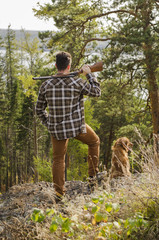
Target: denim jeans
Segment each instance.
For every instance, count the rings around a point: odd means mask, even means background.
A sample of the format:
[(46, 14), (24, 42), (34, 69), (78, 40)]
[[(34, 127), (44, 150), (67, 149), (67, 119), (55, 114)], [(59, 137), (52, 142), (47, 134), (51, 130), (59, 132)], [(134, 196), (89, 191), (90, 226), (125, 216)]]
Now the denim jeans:
[[(51, 137), (53, 148), (53, 164), (52, 168), (53, 180), (55, 191), (63, 195), (65, 191), (64, 187), (65, 181), (65, 156), (69, 139), (59, 140), (58, 140), (51, 135)], [(81, 133), (76, 137), (74, 138), (88, 145), (88, 172), (89, 176), (95, 176), (98, 171), (99, 158), (100, 144), (100, 140), (98, 136), (96, 134), (91, 127), (86, 124), (86, 127), (87, 133)]]

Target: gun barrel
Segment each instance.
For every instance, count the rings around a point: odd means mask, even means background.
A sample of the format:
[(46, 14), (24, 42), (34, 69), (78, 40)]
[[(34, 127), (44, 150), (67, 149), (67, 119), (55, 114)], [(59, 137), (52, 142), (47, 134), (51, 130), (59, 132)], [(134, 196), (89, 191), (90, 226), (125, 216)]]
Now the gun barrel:
[(68, 78), (73, 77), (79, 74), (79, 71), (75, 71), (77, 72), (73, 72), (69, 74), (65, 75), (54, 75), (48, 76), (34, 77), (31, 79), (36, 80), (44, 80), (51, 79), (58, 76), (58, 77), (63, 78)]
[(43, 76), (39, 77), (34, 77), (31, 79), (36, 80), (41, 80), (50, 79), (54, 77), (52, 76)]

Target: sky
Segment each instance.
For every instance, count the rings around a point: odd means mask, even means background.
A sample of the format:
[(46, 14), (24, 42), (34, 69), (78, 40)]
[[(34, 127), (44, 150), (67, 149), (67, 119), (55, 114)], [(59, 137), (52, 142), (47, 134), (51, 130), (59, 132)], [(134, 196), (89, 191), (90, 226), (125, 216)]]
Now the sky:
[(53, 20), (47, 21), (39, 19), (36, 17), (34, 15), (32, 8), (38, 8), (37, 6), (37, 2), (38, 2), (42, 5), (46, 3), (51, 3), (51, 0), (1, 0), (0, 9), (0, 29), (7, 29), (10, 24), (11, 24), (11, 29), (16, 30), (21, 30), (22, 28), (25, 30), (37, 30), (41, 31), (46, 30), (54, 30), (55, 28), (53, 24)]

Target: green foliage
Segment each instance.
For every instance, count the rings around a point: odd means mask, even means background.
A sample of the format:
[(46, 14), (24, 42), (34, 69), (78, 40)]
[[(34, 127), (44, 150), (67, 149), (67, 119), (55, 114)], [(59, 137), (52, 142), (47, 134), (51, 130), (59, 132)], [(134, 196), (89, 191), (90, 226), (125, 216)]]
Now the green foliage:
[[(100, 13), (99, 9), (98, 4), (90, 1), (90, 5), (84, 1), (67, 1), (64, 3), (63, 1), (55, 1), (50, 4), (46, 4), (45, 6), (39, 5), (40, 9), (38, 10), (34, 9), (35, 15), (38, 17), (42, 17), (53, 18), (56, 26), (60, 31), (50, 34), (47, 43), (48, 48), (51, 48), (54, 52), (58, 49), (64, 49), (71, 53), (73, 58), (73, 68), (78, 66), (82, 59), (84, 54), (85, 46), (88, 44), (87, 39), (92, 39), (94, 31), (96, 34), (99, 32), (98, 25), (96, 20), (86, 21), (86, 17)], [(91, 45), (88, 49), (89, 53), (92, 49)], [(45, 33), (40, 37), (43, 39)], [(65, 3), (65, 7), (64, 6)]]
[(32, 212), (31, 219), (32, 221), (39, 222), (39, 223), (43, 221), (45, 218), (45, 217), (42, 210), (38, 209), (34, 209), (33, 214)]
[(124, 223), (124, 227), (126, 230), (126, 234), (128, 237), (129, 235), (131, 239), (137, 239), (139, 238), (135, 236), (138, 231), (143, 228), (147, 228), (149, 224), (148, 221), (144, 220), (144, 218), (142, 214), (140, 213), (139, 213), (135, 216), (133, 217), (135, 218), (130, 218), (125, 220)]
[(137, 138), (135, 131), (135, 127), (141, 130), (142, 134), (145, 139), (149, 138), (149, 136), (152, 130), (151, 123), (151, 117), (149, 113), (149, 109), (143, 109), (146, 104), (146, 99), (143, 98), (142, 94), (135, 90), (135, 85), (134, 87), (127, 84), (127, 80), (123, 78), (121, 83), (118, 82), (118, 79), (110, 79), (112, 80), (101, 82), (101, 88), (102, 94), (98, 101), (94, 103), (94, 116), (98, 121), (100, 123), (100, 127), (98, 131), (98, 135), (100, 136), (101, 142), (101, 159), (103, 160), (110, 161), (111, 157), (111, 147), (114, 140), (123, 136), (127, 137), (132, 141)]
[[(39, 159), (52, 159), (50, 140), (46, 131), (35, 117), (35, 103), (41, 81), (32, 81), (32, 75), (50, 75), (56, 70), (52, 67), (55, 57), (53, 54), (58, 50), (64, 50), (68, 51), (72, 54), (73, 60), (72, 69), (80, 68), (82, 64), (102, 59), (104, 66), (104, 70), (97, 76), (101, 83), (102, 95), (100, 99), (85, 100), (85, 114), (86, 122), (96, 131), (100, 138), (101, 142), (101, 162), (109, 166), (112, 152), (111, 147), (114, 140), (119, 137), (126, 136), (135, 142), (138, 138), (135, 133), (134, 128), (138, 128), (144, 136), (146, 143), (150, 140), (154, 122), (158, 122), (152, 119), (152, 114), (157, 112), (159, 108), (153, 109), (152, 100), (154, 90), (158, 95), (158, 78), (159, 74), (158, 65), (159, 59), (158, 48), (159, 50), (158, 27), (158, 5), (155, 1), (127, 0), (118, 1), (114, 0), (109, 5), (106, 1), (92, 0), (88, 2), (83, 0), (63, 1), (56, 0), (42, 5), (38, 4), (39, 10), (34, 9), (35, 15), (40, 18), (49, 19), (53, 19), (58, 31), (47, 32), (39, 34), (43, 44), (47, 46), (50, 50), (50, 54), (44, 53), (40, 50), (40, 44), (37, 39), (31, 40), (29, 35), (23, 31), (24, 38), (18, 44), (15, 40), (15, 33), (8, 26), (8, 32), (6, 37), (3, 42), (0, 39), (0, 45), (6, 48), (5, 56), (0, 56), (0, 128), (3, 150), (3, 156), (1, 157), (2, 175), (1, 185), (5, 184), (7, 186), (24, 181), (28, 181), (30, 177), (33, 164), (33, 156), (37, 156), (37, 145), (38, 149)], [(68, 172), (69, 179), (84, 179), (87, 174), (87, 146), (73, 140), (69, 143), (68, 151), (70, 156), (70, 168)], [(50, 180), (50, 173), (46, 166), (46, 173), (39, 179), (45, 179), (47, 172)], [(44, 169), (41, 162), (39, 169)], [(154, 114), (154, 118), (158, 119), (158, 115)], [(135, 150), (140, 151), (135, 144)], [(155, 97), (154, 103), (158, 101)], [(132, 166), (136, 169), (136, 164)], [(140, 160), (143, 161), (143, 155)]]
[(69, 161), (68, 176), (68, 180), (72, 180), (74, 179), (78, 180), (82, 180), (87, 176), (88, 168), (87, 159), (88, 151), (88, 147), (87, 145), (80, 142), (75, 139), (70, 139), (69, 141), (68, 148), (68, 152), (70, 157)]
[[(84, 105), (85, 107), (85, 121), (90, 127), (96, 131), (99, 129), (100, 125), (100, 124), (97, 119), (98, 118), (94, 118), (95, 111), (94, 106), (92, 103), (91, 99), (92, 100), (93, 99), (88, 98), (87, 97)], [(92, 102), (98, 101), (98, 99), (94, 100), (93, 98), (94, 101)]]
[[(147, 2), (138, 0), (134, 1), (130, 0), (118, 1), (113, 0), (110, 5), (105, 1), (100, 1), (92, 0), (88, 3), (84, 0), (80, 1), (65, 1), (66, 8), (63, 7), (64, 1), (54, 1), (50, 4), (43, 5), (39, 5), (39, 9), (34, 9), (36, 17), (53, 18), (59, 31), (57, 33), (47, 34), (48, 48), (57, 49), (64, 49), (70, 52), (73, 57), (73, 68), (85, 62), (89, 63), (93, 59), (103, 58), (104, 66), (104, 70), (100, 76), (102, 80), (102, 96), (95, 108), (94, 113), (94, 117), (100, 124), (99, 134), (101, 141), (101, 157), (105, 164), (110, 163), (111, 153), (111, 145), (114, 139), (124, 134), (128, 137), (134, 138), (132, 126), (136, 126), (137, 128), (141, 128), (146, 138), (149, 138), (149, 134), (154, 126), (151, 114), (159, 110), (151, 110), (152, 101), (159, 101), (155, 99), (149, 100), (151, 90), (155, 88), (158, 97), (158, 74), (158, 36), (158, 5), (152, 1)], [(98, 47), (99, 43), (102, 48)], [(156, 117), (156, 124), (158, 118)]]
[(109, 240), (115, 240), (132, 239), (137, 240), (139, 235), (141, 240), (145, 238), (140, 237), (146, 232), (149, 227), (150, 223), (149, 221), (144, 219), (144, 215), (140, 212), (137, 212), (134, 216), (123, 219), (120, 216), (120, 207), (118, 203), (112, 201), (115, 196), (111, 193), (103, 192), (103, 194), (96, 197), (92, 198), (92, 202), (86, 203), (84, 206), (84, 215), (91, 214), (91, 221), (87, 222), (85, 216), (85, 221), (81, 222), (80, 218), (68, 217), (63, 217), (60, 212), (58, 215), (55, 209), (47, 209), (45, 213), (39, 209), (34, 209), (34, 210), (31, 216), (31, 220), (35, 222), (42, 223), (46, 219), (48, 219), (50, 223), (50, 227), (49, 228), (51, 233), (54, 234), (60, 231), (65, 234), (65, 237), (71, 237), (68, 239), (78, 239), (78, 235), (82, 237), (79, 239), (85, 239), (84, 235), (88, 236), (92, 232), (94, 233), (93, 240), (101, 236)]
[[(120, 214), (116, 214), (120, 211), (120, 206), (118, 203), (112, 202), (108, 199), (112, 199), (113, 195), (106, 192), (103, 193), (105, 194), (98, 196), (100, 197), (92, 198), (93, 206), (90, 204), (86, 204), (84, 207), (85, 211), (89, 211), (93, 214), (92, 223), (93, 226), (97, 226), (96, 233), (100, 236), (106, 237), (108, 239), (127, 239), (127, 237), (131, 239), (137, 239), (136, 235), (140, 230), (144, 232), (149, 225), (149, 222), (145, 220), (144, 219), (143, 215), (141, 213), (137, 213), (134, 217), (127, 218), (126, 220), (120, 218)], [(100, 228), (99, 226), (98, 228), (98, 224), (103, 222), (103, 223)]]
[(78, 161), (74, 162), (76, 160), (72, 159), (71, 158), (71, 162), (69, 168), (67, 170), (67, 180), (78, 180), (85, 181), (88, 175), (88, 163), (86, 162), (81, 161), (81, 163), (77, 162)]
[(51, 162), (45, 159), (41, 159), (37, 157), (36, 159), (34, 156), (34, 162), (37, 172), (38, 172), (39, 180), (40, 181), (52, 182), (52, 173), (51, 168), (52, 170), (52, 166)]
[(148, 200), (146, 211), (145, 214), (147, 218), (153, 221), (154, 221), (154, 220), (159, 218), (159, 212), (158, 203), (158, 199), (154, 199), (154, 200), (150, 198), (149, 202)]
[(45, 213), (39, 209), (34, 209), (32, 214), (31, 215), (31, 219), (32, 221), (40, 223), (44, 221), (46, 217), (51, 217), (50, 232), (52, 232), (52, 233), (59, 229), (63, 232), (66, 233), (70, 232), (69, 233), (73, 231), (72, 228), (72, 221), (68, 218), (63, 217), (61, 214), (56, 214), (56, 211), (53, 209), (47, 209)]
[(36, 84), (37, 84), (35, 80), (32, 79), (33, 76), (31, 75), (29, 76), (20, 76), (19, 79), (22, 83), (24, 90), (26, 96), (28, 97), (32, 97), (35, 102), (37, 98), (37, 91), (36, 87), (37, 88)]
[(66, 233), (70, 232), (71, 228), (71, 220), (68, 218), (66, 218), (62, 217), (61, 213), (58, 217), (58, 215), (54, 215), (52, 219), (52, 222), (50, 226), (50, 231), (53, 232), (57, 230), (59, 226), (61, 229), (61, 231)]

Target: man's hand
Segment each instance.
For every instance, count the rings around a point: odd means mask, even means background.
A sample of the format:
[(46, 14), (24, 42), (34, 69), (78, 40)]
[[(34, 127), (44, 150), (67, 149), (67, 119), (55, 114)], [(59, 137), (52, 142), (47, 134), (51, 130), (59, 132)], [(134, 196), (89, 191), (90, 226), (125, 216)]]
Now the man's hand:
[(89, 66), (88, 65), (84, 65), (81, 69), (83, 70), (83, 75), (87, 75), (87, 74), (91, 73), (91, 70)]

